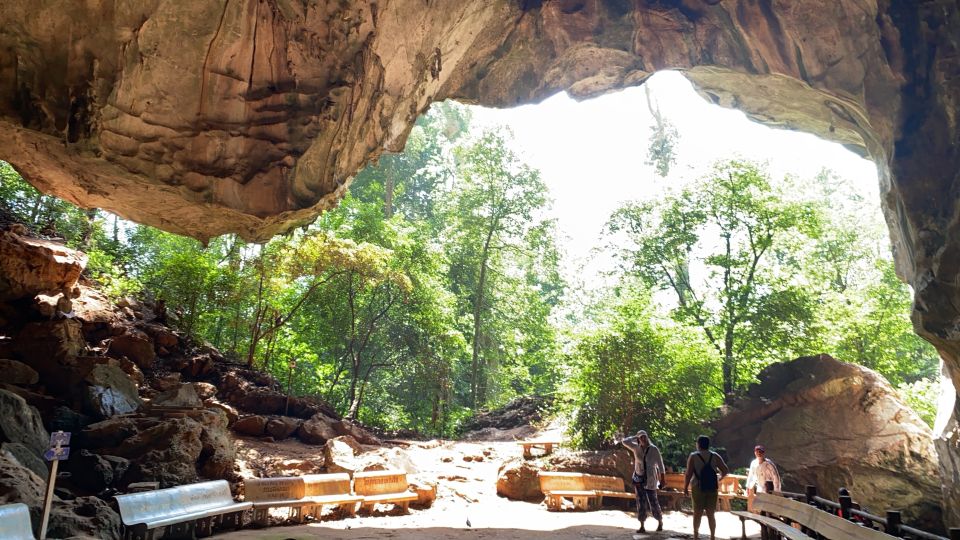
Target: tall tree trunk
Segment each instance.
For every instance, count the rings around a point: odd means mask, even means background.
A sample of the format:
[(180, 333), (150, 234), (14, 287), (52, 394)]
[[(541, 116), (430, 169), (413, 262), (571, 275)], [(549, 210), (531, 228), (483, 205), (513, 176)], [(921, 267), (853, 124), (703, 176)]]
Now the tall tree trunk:
[(384, 214), (386, 219), (390, 219), (394, 213), (394, 209), (393, 204), (395, 188), (395, 174), (394, 167), (388, 166), (386, 171), (384, 203)]
[(496, 220), (489, 228), (481, 254), (480, 265), (480, 271), (476, 289), (473, 316), (473, 335), (471, 367), (472, 373), (472, 408), (475, 409), (484, 403), (485, 396), (481, 395), (482, 388), (481, 383), (480, 348), (480, 343), (482, 308), (485, 301), (485, 294), (487, 267), (491, 242), (497, 225)]

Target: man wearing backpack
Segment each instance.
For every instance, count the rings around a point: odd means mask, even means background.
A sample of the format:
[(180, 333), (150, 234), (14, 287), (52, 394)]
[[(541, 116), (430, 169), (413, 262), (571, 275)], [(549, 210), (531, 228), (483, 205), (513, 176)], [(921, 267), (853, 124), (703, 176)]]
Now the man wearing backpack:
[(632, 451), (634, 458), (634, 471), (632, 480), (636, 495), (639, 525), (638, 533), (645, 533), (645, 522), (648, 506), (652, 515), (658, 522), (657, 532), (663, 530), (662, 512), (659, 503), (657, 491), (659, 487), (663, 485), (665, 469), (659, 449), (650, 442), (648, 434), (641, 429), (634, 437), (629, 437), (623, 440), (622, 444)]
[(692, 498), (694, 510), (693, 521), (693, 540), (699, 539), (699, 527), (703, 513), (706, 512), (710, 533), (710, 539), (715, 540), (716, 521), (714, 514), (717, 506), (719, 479), (727, 475), (729, 470), (722, 458), (717, 454), (709, 450), (711, 440), (706, 436), (700, 436), (697, 440), (697, 451), (690, 454), (687, 461), (684, 482), (684, 495), (688, 495), (690, 491), (690, 485), (693, 484)]

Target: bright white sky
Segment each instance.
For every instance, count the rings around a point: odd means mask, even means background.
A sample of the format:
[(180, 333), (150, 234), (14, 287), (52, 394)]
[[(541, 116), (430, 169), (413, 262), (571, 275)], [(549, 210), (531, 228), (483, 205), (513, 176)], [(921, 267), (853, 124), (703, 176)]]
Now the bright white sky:
[(552, 215), (557, 219), (561, 234), (569, 238), (565, 246), (572, 265), (592, 257), (589, 250), (602, 244), (601, 234), (608, 217), (623, 201), (653, 197), (668, 185), (698, 178), (716, 161), (737, 156), (768, 164), (768, 169), (775, 180), (789, 173), (801, 178), (812, 177), (825, 167), (850, 180), (864, 197), (879, 209), (878, 181), (875, 165), (838, 145), (807, 134), (786, 130), (775, 130), (749, 120), (743, 113), (711, 104), (696, 94), (691, 85), (679, 72), (661, 72), (650, 78), (651, 97), (680, 134), (676, 163), (667, 179), (660, 178), (651, 167), (645, 164), (653, 120), (648, 110), (644, 88), (633, 88), (587, 101), (576, 102), (565, 94), (558, 94), (539, 104), (504, 110), (472, 107), (474, 122), (480, 126), (505, 125), (511, 129), (515, 137), (513, 148), (528, 164), (540, 170), (554, 200)]

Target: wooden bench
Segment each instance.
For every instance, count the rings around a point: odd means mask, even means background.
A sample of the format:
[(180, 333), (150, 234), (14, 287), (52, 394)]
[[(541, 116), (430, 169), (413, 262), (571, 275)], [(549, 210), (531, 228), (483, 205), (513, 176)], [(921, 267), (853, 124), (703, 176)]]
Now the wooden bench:
[(525, 459), (529, 459), (533, 457), (532, 450), (534, 448), (542, 448), (544, 451), (544, 456), (552, 453), (554, 446), (560, 446), (562, 441), (544, 440), (528, 440), (526, 441), (517, 441), (518, 445), (522, 446), (523, 450), (523, 456)]
[(354, 474), (354, 490), (355, 494), (362, 497), (361, 508), (365, 511), (372, 511), (375, 504), (380, 503), (392, 503), (401, 508), (404, 512), (408, 511), (409, 503), (418, 499), (418, 495), (412, 491), (410, 491), (405, 472), (395, 471), (379, 471), (359, 472)]
[(224, 479), (163, 489), (115, 496), (117, 501), (125, 531), (124, 539), (152, 539), (157, 530), (166, 529), (169, 534), (176, 536), (210, 535), (214, 525), (238, 527), (242, 524), (242, 514), (253, 506), (250, 502), (237, 503), (233, 500), (228, 483)]
[(754, 500), (754, 511), (763, 514), (737, 511), (731, 512), (740, 518), (743, 525), (742, 537), (746, 539), (745, 520), (750, 519), (759, 522), (761, 527), (796, 540), (803, 540), (811, 537), (794, 528), (782, 529), (780, 525), (787, 526), (784, 522), (795, 523), (829, 540), (892, 540), (896, 538), (883, 532), (859, 525), (813, 506), (777, 495), (766, 493), (758, 493)]
[(747, 495), (741, 481), (745, 482), (747, 477), (743, 475), (728, 474), (723, 478), (719, 480), (718, 489), (718, 508), (722, 511), (731, 511), (731, 501), (735, 499), (747, 500)]
[(0, 506), (0, 538), (12, 540), (35, 540), (32, 528), (31, 520), (28, 506), (21, 503)]
[(599, 508), (603, 497), (634, 498), (635, 494), (624, 491), (624, 481), (617, 477), (604, 476), (573, 472), (561, 472), (539, 471), (538, 476), (541, 490), (544, 494), (548, 510), (558, 510), (562, 509), (564, 497), (571, 499), (576, 510), (590, 510)]
[[(323, 505), (337, 505), (345, 515), (355, 515), (357, 503), (363, 501), (364, 497), (351, 493), (351, 479), (347, 473), (333, 473), (331, 474), (315, 474), (303, 476), (305, 491), (305, 497), (309, 502), (313, 517), (319, 520), (321, 516)], [(405, 476), (403, 487), (407, 487)]]

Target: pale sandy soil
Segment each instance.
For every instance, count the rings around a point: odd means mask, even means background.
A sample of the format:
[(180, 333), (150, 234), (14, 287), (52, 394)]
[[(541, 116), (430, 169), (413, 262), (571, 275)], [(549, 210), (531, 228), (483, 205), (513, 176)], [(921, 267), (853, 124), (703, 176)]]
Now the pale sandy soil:
[[(405, 449), (416, 472), (413, 477), (438, 482), (437, 500), (432, 507), (425, 509), (412, 508), (407, 515), (398, 515), (387, 507), (379, 508), (375, 514), (344, 518), (325, 515), (321, 521), (302, 525), (282, 525), (264, 529), (250, 529), (217, 535), (221, 537), (276, 540), (321, 538), (335, 540), (361, 539), (428, 540), (453, 539), (457, 540), (518, 538), (564, 540), (638, 539), (663, 540), (671, 538), (692, 539), (692, 519), (689, 514), (669, 512), (664, 515), (665, 531), (636, 536), (637, 520), (632, 505), (623, 509), (612, 507), (590, 512), (548, 512), (545, 506), (535, 503), (511, 501), (496, 495), (497, 470), (503, 461), (520, 455), (520, 448), (512, 442), (435, 442), (430, 443), (413, 443)], [(317, 458), (319, 447), (294, 442), (264, 443), (243, 439), (237, 444), (245, 476), (262, 459), (287, 464), (287, 470), (302, 470), (310, 467), (302, 461), (323, 461)], [(741, 525), (739, 519), (727, 513), (717, 512), (717, 538), (741, 538)], [(747, 523), (747, 534), (758, 538), (759, 529), (754, 523)], [(464, 456), (483, 456), (483, 462), (464, 461)], [(702, 538), (709, 538), (705, 519), (701, 526)], [(657, 523), (649, 517), (646, 525), (652, 529)]]

